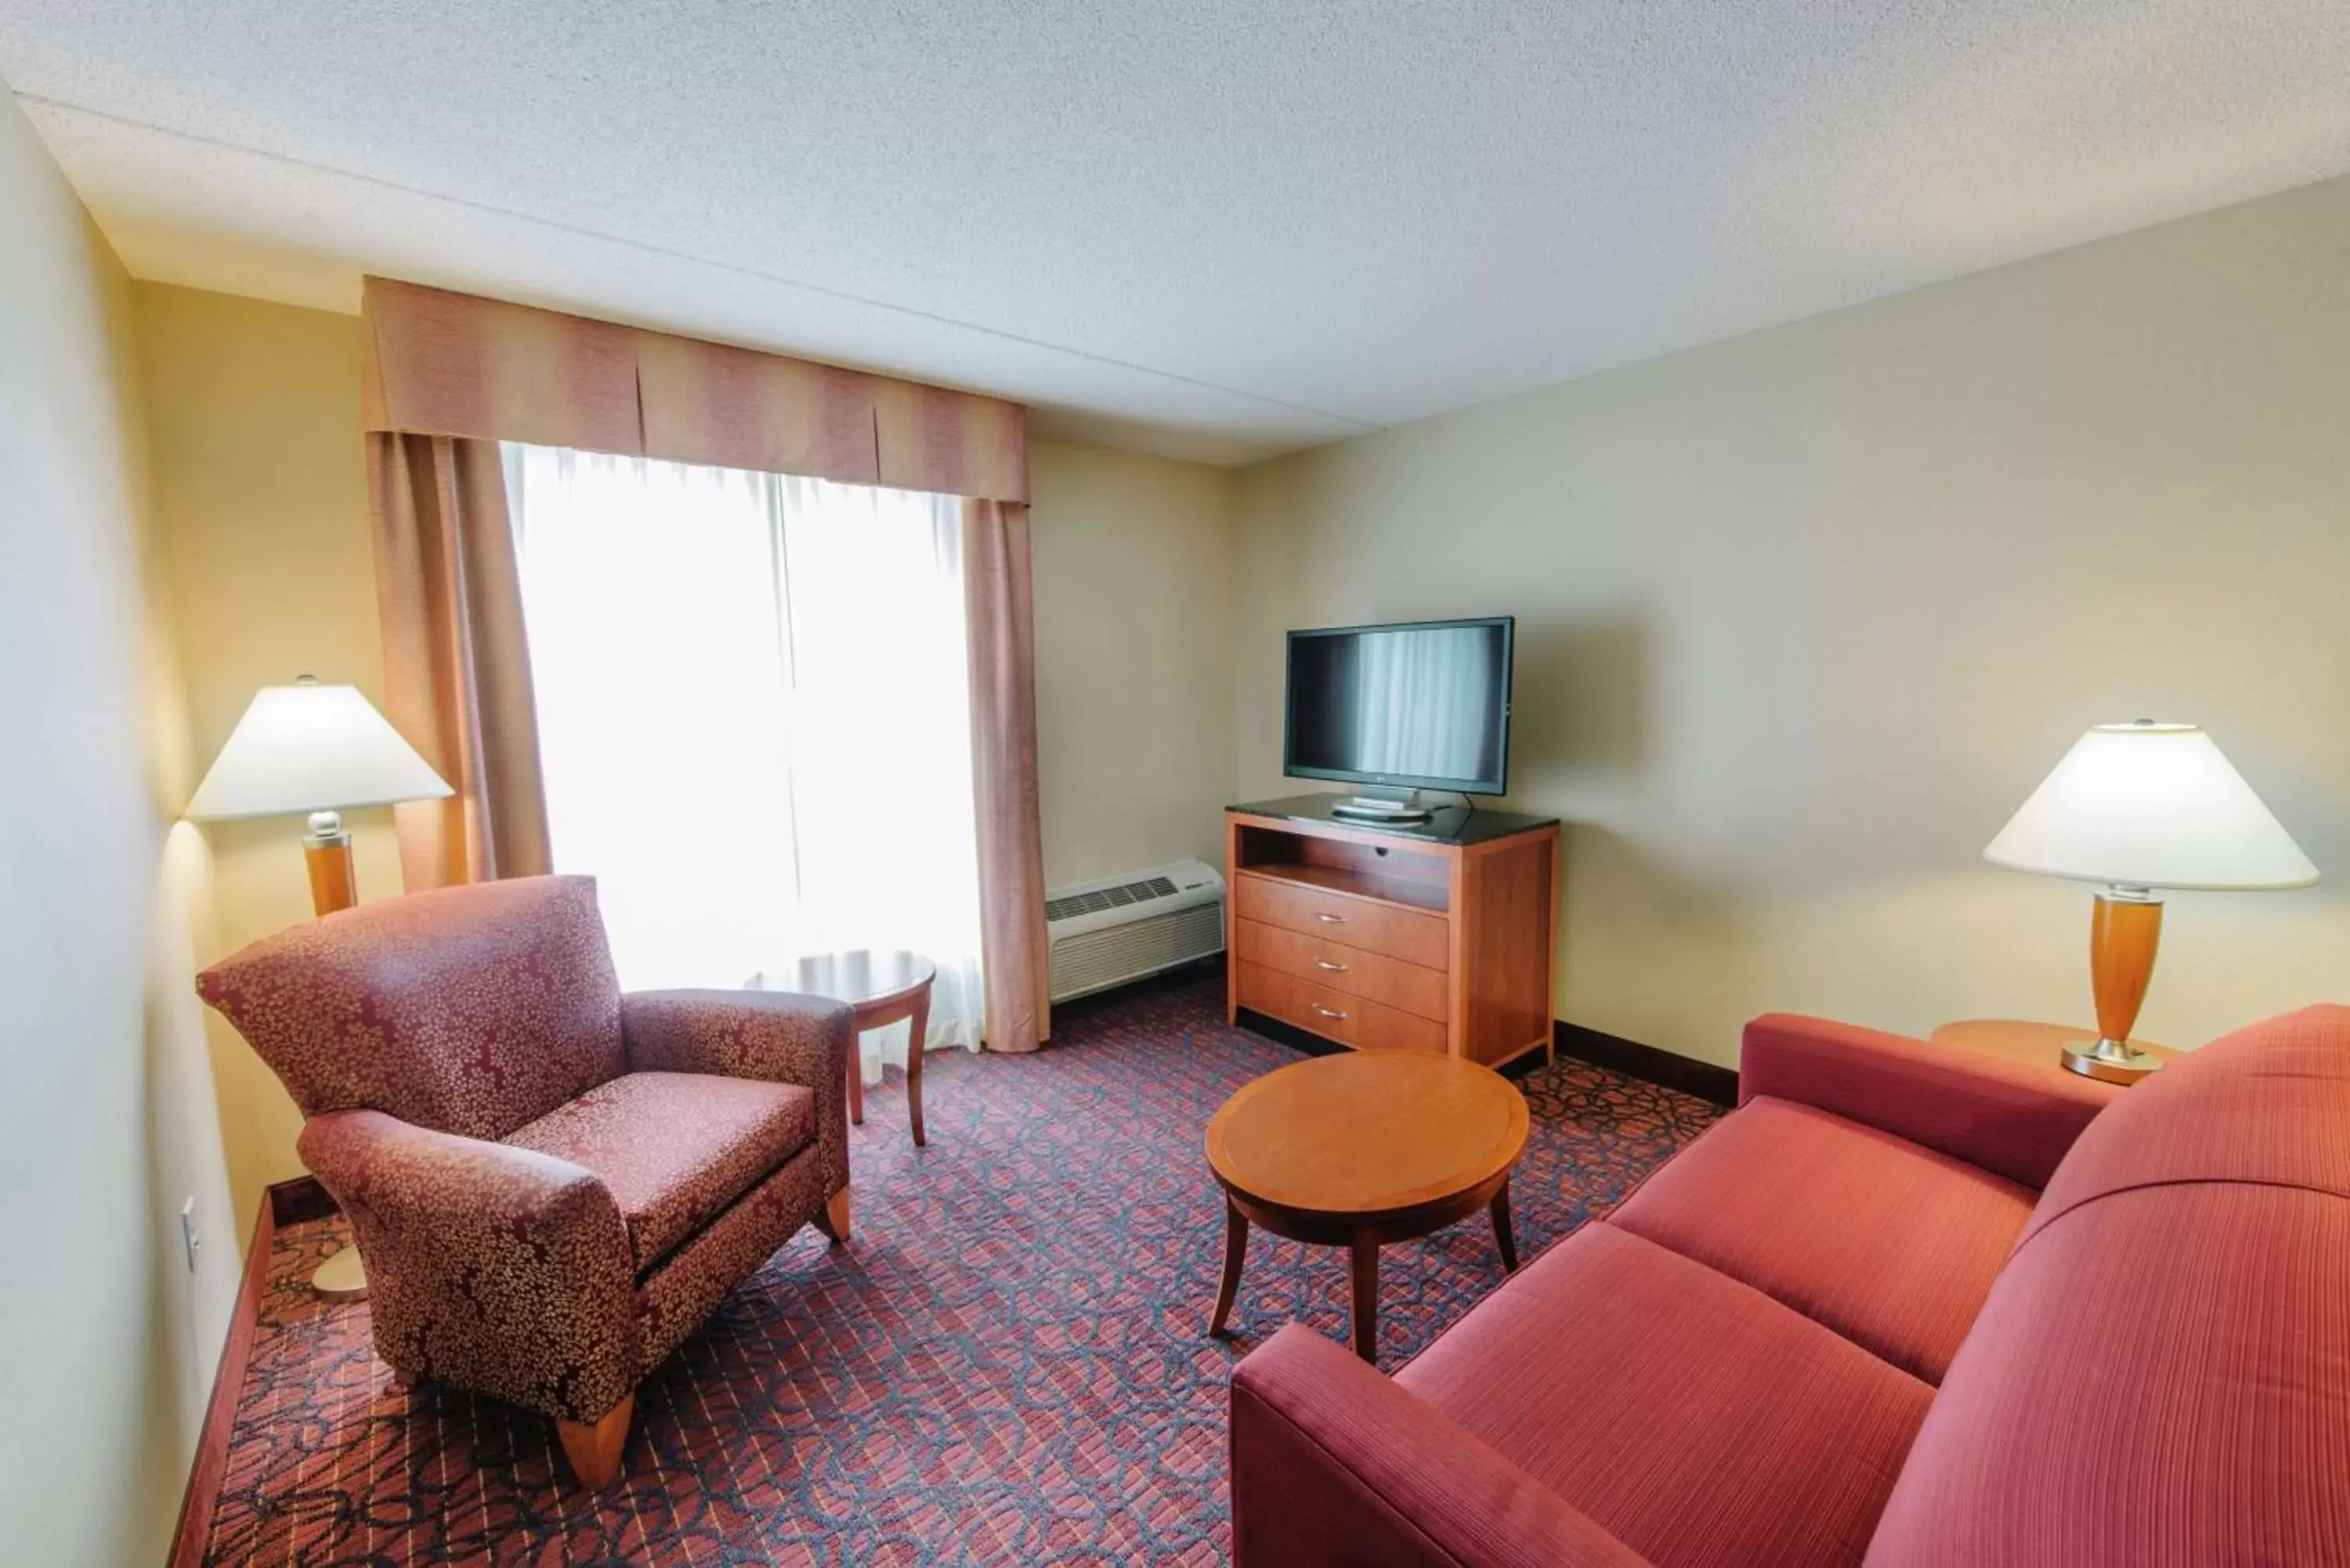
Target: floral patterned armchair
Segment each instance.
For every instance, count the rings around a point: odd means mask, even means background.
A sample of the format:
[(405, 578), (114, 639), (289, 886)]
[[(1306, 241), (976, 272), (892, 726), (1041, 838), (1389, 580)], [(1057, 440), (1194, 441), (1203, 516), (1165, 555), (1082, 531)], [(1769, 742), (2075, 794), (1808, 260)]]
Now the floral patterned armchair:
[(547, 876), (457, 887), (350, 909), (260, 940), (199, 976), (199, 993), (234, 1023), (284, 1082), (307, 1118), (297, 1147), (305, 1162), (349, 1217), (369, 1272), (375, 1347), (403, 1382), (430, 1378), (550, 1415), (579, 1480), (601, 1488), (617, 1475), (637, 1384), (804, 1223), (846, 1241), (850, 1217), (844, 1081), (854, 1038), (847, 1007), (810, 997), (723, 991), (619, 992), (589, 877)]

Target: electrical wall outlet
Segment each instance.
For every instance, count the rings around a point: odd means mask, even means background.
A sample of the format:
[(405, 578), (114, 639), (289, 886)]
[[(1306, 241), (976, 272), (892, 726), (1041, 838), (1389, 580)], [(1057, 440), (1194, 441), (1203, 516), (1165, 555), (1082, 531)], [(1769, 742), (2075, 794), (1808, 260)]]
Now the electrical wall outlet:
[(197, 1271), (202, 1242), (197, 1221), (194, 1198), (191, 1197), (183, 1203), (180, 1215), (188, 1271), (192, 1273)]

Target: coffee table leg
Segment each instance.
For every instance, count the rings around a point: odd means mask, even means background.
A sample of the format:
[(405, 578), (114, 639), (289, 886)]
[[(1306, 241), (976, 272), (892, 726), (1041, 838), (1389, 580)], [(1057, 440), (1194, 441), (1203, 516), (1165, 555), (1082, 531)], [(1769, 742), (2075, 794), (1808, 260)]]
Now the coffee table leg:
[(1352, 1302), (1352, 1340), (1355, 1352), (1367, 1362), (1377, 1365), (1377, 1309), (1378, 1242), (1358, 1237), (1351, 1245)]
[(1222, 1335), (1230, 1312), (1235, 1301), (1246, 1250), (1248, 1224), (1244, 1216), (1228, 1200), (1226, 1207), (1226, 1234), (1222, 1272), (1210, 1330), (1211, 1335)]
[(852, 1035), (852, 1045), (848, 1059), (847, 1085), (850, 1122), (860, 1127), (863, 1122), (863, 1111), (861, 1051), (862, 1031)]
[(1509, 1186), (1505, 1181), (1492, 1201), (1490, 1210), (1494, 1233), (1505, 1272), (1513, 1272), (1518, 1265), (1511, 1220)]
[(925, 1145), (921, 1099), (922, 1067), (931, 998), (930, 987), (926, 984), (913, 1000), (910, 1023), (907, 1081), (912, 1142), (919, 1147)]

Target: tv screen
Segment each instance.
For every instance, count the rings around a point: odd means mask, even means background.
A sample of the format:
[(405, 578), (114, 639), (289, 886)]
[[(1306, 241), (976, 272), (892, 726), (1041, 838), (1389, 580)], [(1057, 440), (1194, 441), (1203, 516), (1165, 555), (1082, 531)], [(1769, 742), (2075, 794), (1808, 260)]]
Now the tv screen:
[(1295, 631), (1288, 634), (1284, 772), (1295, 776), (1489, 794), (1505, 793), (1513, 618)]

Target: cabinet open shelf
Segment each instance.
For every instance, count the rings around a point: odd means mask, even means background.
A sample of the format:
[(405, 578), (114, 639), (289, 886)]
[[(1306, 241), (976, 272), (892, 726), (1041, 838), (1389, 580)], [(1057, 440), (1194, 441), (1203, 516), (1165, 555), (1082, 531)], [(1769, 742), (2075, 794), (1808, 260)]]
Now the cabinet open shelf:
[(1445, 886), (1419, 883), (1406, 878), (1357, 870), (1348, 867), (1290, 862), (1269, 861), (1237, 867), (1237, 871), (1341, 894), (1441, 914), (1449, 908)]

